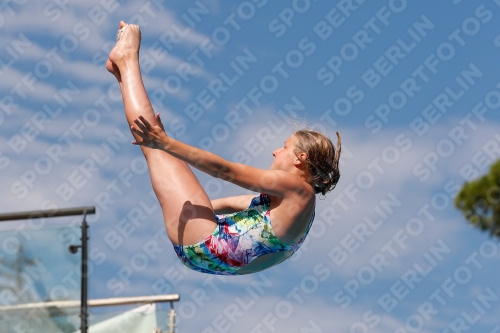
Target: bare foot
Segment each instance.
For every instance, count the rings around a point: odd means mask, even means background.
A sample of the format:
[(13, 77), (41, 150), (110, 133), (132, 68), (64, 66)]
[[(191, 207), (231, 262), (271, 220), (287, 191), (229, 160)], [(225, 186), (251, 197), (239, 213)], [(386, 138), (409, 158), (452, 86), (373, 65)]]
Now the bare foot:
[(120, 29), (122, 29), (122, 33), (121, 37), (114, 48), (110, 51), (109, 60), (113, 63), (120, 67), (121, 63), (130, 58), (137, 59), (139, 53), (141, 38), (141, 34), (139, 26), (131, 24), (128, 25), (122, 21), (120, 24)]
[(110, 53), (106, 65), (106, 69), (116, 77), (118, 81), (121, 81), (121, 77), (119, 69), (127, 59), (136, 59), (137, 61), (140, 47), (141, 35), (140, 28), (136, 25), (129, 25), (122, 21), (120, 23), (120, 29), (117, 36), (117, 43)]

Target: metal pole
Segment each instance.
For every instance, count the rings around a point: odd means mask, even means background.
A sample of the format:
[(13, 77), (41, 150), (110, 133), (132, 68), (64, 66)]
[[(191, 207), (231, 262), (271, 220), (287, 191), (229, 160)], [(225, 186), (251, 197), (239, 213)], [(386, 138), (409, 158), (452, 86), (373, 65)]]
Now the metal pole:
[(0, 221), (7, 221), (16, 220), (37, 218), (54, 217), (67, 216), (87, 214), (95, 214), (95, 206), (89, 206), (83, 207), (62, 209), (46, 210), (42, 210), (22, 212), (10, 213), (0, 214)]
[(82, 243), (81, 247), (82, 251), (81, 274), (81, 315), (80, 313), (81, 321), (81, 325), (80, 329), (81, 333), (87, 333), (88, 325), (87, 321), (88, 319), (88, 286), (87, 284), (88, 280), (87, 271), (88, 273), (87, 256), (87, 244), (88, 238), (87, 233), (88, 225), (86, 221), (86, 216), (87, 212), (84, 212), (83, 219), (81, 227), (82, 231)]
[[(140, 296), (136, 297), (122, 297), (116, 298), (94, 299), (88, 299), (88, 308), (94, 307), (115, 306), (152, 303), (175, 302), (180, 300), (180, 294), (168, 294), (166, 295)], [(23, 311), (36, 309), (57, 308), (61, 309), (68, 308), (75, 308), (81, 306), (81, 300), (77, 300), (73, 301), (57, 301), (33, 303), (21, 304), (9, 306), (0, 306), (0, 313), (8, 311)]]
[(175, 333), (175, 317), (176, 315), (173, 307), (173, 303), (171, 302), (170, 301), (171, 310), (170, 308), (169, 317), (169, 333)]

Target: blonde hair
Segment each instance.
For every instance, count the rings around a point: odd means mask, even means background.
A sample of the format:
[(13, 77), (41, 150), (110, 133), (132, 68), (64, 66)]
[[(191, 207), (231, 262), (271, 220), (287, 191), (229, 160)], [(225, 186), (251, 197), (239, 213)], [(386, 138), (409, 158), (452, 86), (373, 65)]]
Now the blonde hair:
[(305, 162), (307, 169), (311, 176), (315, 193), (320, 193), (324, 195), (334, 189), (340, 177), (339, 165), (339, 161), (341, 150), (341, 139), (339, 133), (336, 132), (338, 141), (336, 150), (330, 139), (326, 136), (318, 132), (311, 130), (299, 130), (294, 133), (296, 137), (296, 153), (305, 153), (307, 157), (301, 162)]

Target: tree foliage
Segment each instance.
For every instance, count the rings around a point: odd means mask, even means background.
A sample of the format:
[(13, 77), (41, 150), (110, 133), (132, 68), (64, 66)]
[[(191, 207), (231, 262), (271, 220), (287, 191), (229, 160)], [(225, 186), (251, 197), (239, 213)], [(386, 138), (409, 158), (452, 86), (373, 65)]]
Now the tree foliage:
[(489, 231), (491, 235), (500, 238), (500, 160), (490, 167), (489, 173), (473, 181), (465, 183), (455, 199), (455, 206), (462, 211), (465, 218), (474, 226), (479, 228), (484, 231)]

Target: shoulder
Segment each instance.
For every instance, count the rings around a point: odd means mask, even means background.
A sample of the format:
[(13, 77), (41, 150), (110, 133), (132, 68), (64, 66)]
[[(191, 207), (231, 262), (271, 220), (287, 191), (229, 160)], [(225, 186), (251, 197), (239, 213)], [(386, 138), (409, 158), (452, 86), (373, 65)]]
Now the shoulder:
[(258, 199), (271, 203), (272, 208), (277, 208), (288, 215), (297, 217), (297, 215), (302, 215), (300, 211), (314, 211), (316, 200), (316, 196), (312, 185), (302, 180), (293, 188), (285, 192), (283, 196), (277, 196), (270, 193), (265, 193), (261, 194), (262, 199)]

